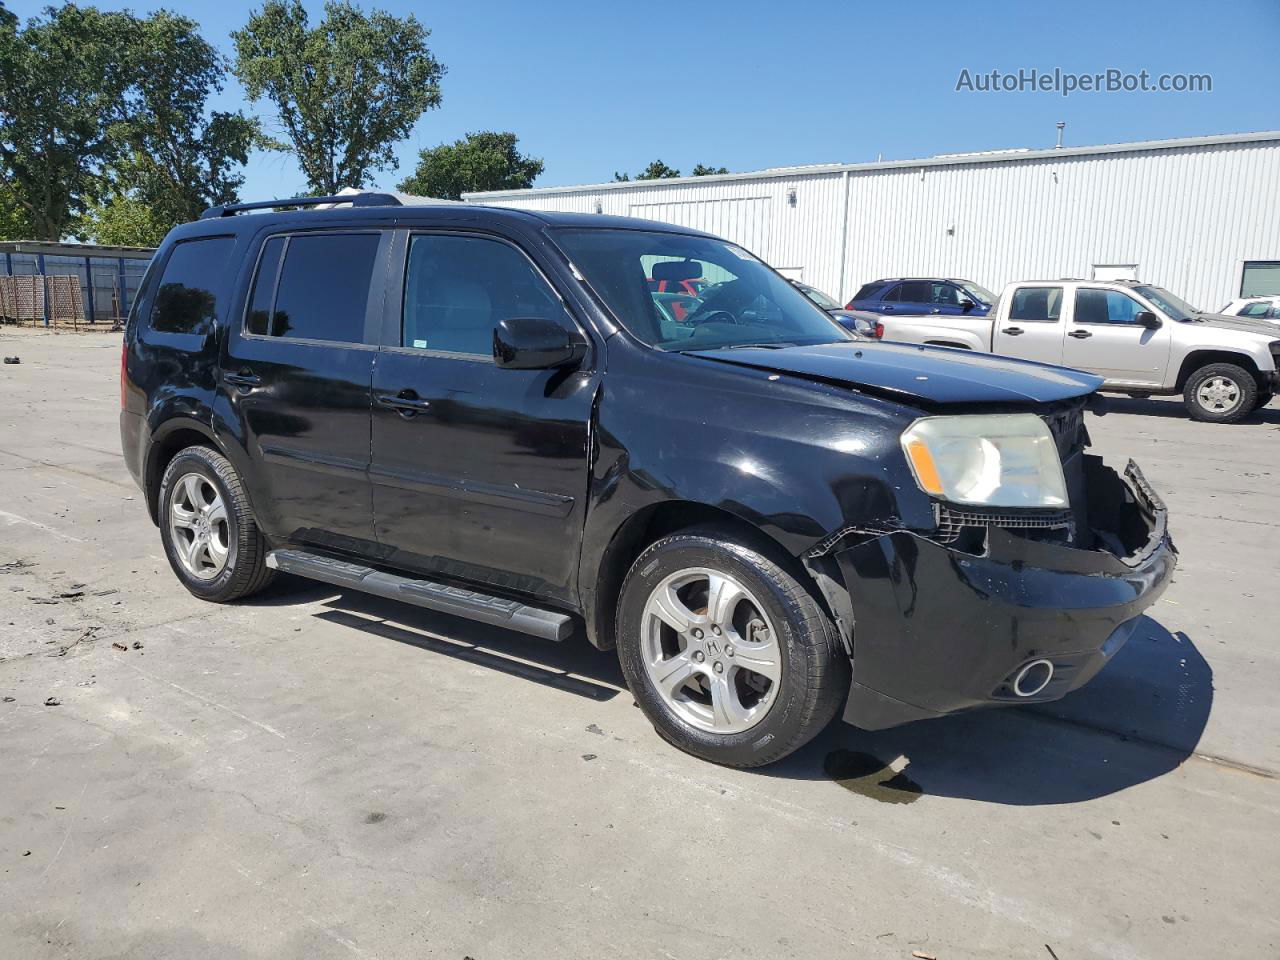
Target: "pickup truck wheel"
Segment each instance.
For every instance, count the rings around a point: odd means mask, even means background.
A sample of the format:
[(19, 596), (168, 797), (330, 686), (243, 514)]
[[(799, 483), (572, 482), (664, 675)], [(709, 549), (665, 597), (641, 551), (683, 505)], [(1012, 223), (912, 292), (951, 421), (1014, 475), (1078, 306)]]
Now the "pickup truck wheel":
[(681, 749), (712, 762), (742, 768), (760, 766), (783, 758), (807, 742), (830, 722), (847, 691), (849, 662), (839, 644), (834, 625), (810, 593), (792, 575), (764, 555), (714, 530), (684, 532), (658, 541), (641, 554), (626, 577), (620, 599), (616, 634), (621, 665), (637, 702), (662, 737)]
[(258, 592), (270, 583), (275, 572), (265, 566), (266, 542), (254, 521), (243, 486), (231, 463), (216, 450), (203, 446), (193, 446), (180, 451), (166, 467), (159, 492), (160, 524), (163, 547), (173, 570), (185, 587), (197, 597), (214, 602), (227, 602)]
[(1226, 363), (1211, 363), (1197, 370), (1188, 378), (1184, 388), (1184, 403), (1192, 418), (1200, 421), (1220, 423), (1235, 423), (1253, 411), (1258, 391), (1257, 383), (1249, 372), (1237, 365)]

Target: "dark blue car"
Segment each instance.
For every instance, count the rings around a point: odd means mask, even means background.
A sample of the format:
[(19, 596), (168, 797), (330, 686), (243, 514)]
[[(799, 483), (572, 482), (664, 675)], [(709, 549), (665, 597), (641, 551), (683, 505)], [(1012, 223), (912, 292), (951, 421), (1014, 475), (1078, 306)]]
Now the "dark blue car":
[(929, 314), (986, 316), (996, 297), (979, 284), (969, 280), (938, 278), (893, 278), (877, 280), (863, 285), (847, 305), (846, 309), (896, 315), (922, 315)]

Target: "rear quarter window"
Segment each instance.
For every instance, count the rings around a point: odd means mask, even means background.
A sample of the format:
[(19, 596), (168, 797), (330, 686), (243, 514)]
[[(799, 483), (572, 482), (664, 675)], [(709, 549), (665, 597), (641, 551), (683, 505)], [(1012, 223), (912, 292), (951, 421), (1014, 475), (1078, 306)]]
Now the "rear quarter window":
[(204, 335), (211, 331), (217, 319), (220, 306), (224, 306), (228, 288), (228, 262), (235, 245), (234, 237), (224, 236), (179, 241), (171, 251), (153, 297), (149, 320), (151, 330), (161, 333)]

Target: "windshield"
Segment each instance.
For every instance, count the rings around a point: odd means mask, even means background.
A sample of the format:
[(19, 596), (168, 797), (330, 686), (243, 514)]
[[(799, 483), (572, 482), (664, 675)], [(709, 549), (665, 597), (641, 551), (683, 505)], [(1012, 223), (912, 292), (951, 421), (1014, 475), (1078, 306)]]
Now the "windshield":
[(825, 310), (841, 309), (841, 305), (837, 303), (827, 295), (821, 291), (806, 285), (797, 285), (800, 290), (804, 293), (820, 307)]
[(980, 285), (969, 281), (962, 281), (960, 284), (970, 298), (976, 301), (988, 305), (994, 304), (995, 299), (995, 295)]
[[(809, 345), (854, 339), (793, 285), (741, 248), (721, 240), (669, 233), (616, 229), (556, 229), (557, 241), (589, 285), (630, 333), (652, 347), (672, 351), (728, 349), (737, 346)], [(696, 296), (681, 295), (679, 309), (654, 288), (661, 286), (667, 289), (696, 290)]]
[(1158, 306), (1175, 321), (1183, 321), (1200, 312), (1180, 298), (1157, 286), (1145, 285), (1139, 285), (1134, 288), (1138, 293)]

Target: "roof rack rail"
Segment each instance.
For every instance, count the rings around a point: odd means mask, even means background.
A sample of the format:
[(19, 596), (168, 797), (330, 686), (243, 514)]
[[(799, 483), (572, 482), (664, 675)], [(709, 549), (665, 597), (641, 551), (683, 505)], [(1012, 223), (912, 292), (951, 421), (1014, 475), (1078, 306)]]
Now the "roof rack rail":
[(318, 197), (304, 197), (223, 205), (208, 208), (200, 216), (200, 220), (232, 216), (243, 211), (265, 209), (282, 209), (302, 207), (311, 207), (326, 204), (349, 204), (353, 207), (378, 206), (402, 206), (401, 201), (394, 195), (382, 193), (363, 192), (349, 194)]

